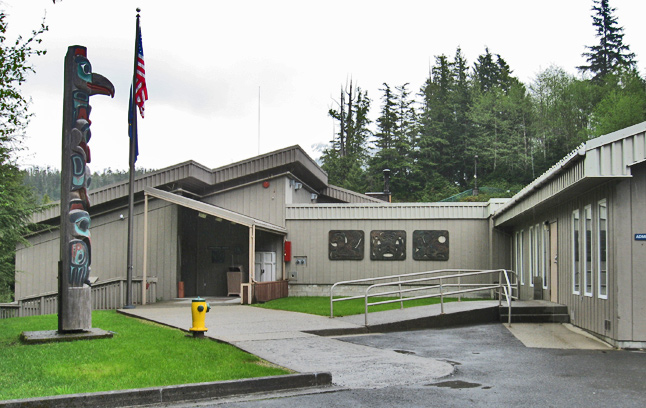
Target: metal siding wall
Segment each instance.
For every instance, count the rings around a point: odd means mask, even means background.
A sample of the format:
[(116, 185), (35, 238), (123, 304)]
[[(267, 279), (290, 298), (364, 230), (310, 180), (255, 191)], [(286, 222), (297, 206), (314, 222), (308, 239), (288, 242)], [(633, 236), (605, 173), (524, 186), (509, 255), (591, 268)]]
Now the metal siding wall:
[[(307, 256), (307, 267), (298, 266), (292, 261), (287, 267), (287, 272), (298, 271), (298, 279), (293, 283), (304, 284), (331, 284), (339, 281), (447, 268), (484, 269), (488, 268), (489, 256), (488, 220), (357, 220), (287, 220), (287, 226), (289, 233), (287, 239), (292, 241), (292, 257)], [(449, 260), (445, 262), (435, 261), (417, 261), (412, 259), (412, 238), (414, 230), (449, 230), (450, 251)], [(406, 230), (406, 261), (370, 261), (370, 234), (371, 230)], [(328, 234), (330, 230), (364, 230), (364, 257), (363, 261), (329, 261), (328, 256)]]
[[(285, 185), (284, 185), (286, 197), (290, 195), (291, 191), (291, 200), (286, 201), (287, 205), (292, 204), (309, 204), (312, 202), (311, 197), (312, 192), (308, 191), (307, 189), (303, 187), (298, 190), (294, 190), (293, 186), (289, 186), (289, 178), (285, 178)], [(284, 207), (282, 211), (285, 211)]]
[(625, 180), (617, 184), (615, 202), (610, 207), (610, 226), (615, 227), (611, 235), (615, 242), (610, 244), (616, 257), (613, 263), (615, 267), (617, 276), (613, 290), (610, 294), (616, 295), (618, 304), (617, 309), (617, 315), (619, 319), (616, 323), (617, 327), (616, 338), (620, 340), (632, 338), (632, 326), (633, 306), (632, 299), (633, 291), (632, 272), (634, 268), (632, 253), (632, 221), (633, 215), (630, 203), (631, 195), (631, 180)]
[(644, 215), (646, 212), (646, 166), (643, 164), (633, 169), (633, 173), (634, 177), (631, 181), (631, 205), (632, 230), (630, 235), (632, 250), (632, 263), (633, 267), (630, 269), (633, 290), (632, 294), (633, 300), (633, 313), (631, 317), (633, 334), (632, 341), (646, 341), (646, 274), (644, 268), (646, 264), (646, 241), (634, 241), (634, 234), (641, 233), (646, 233), (646, 218)]
[(492, 250), (493, 256), (492, 262), (494, 263), (489, 267), (492, 269), (513, 269), (511, 260), (512, 242), (512, 236), (500, 230), (494, 229), (493, 232)]
[[(101, 280), (120, 277), (126, 277), (127, 231), (127, 220), (128, 214), (127, 209), (122, 209), (97, 217), (93, 217), (91, 230), (92, 238), (92, 269), (91, 276), (97, 276)], [(123, 220), (120, 219), (120, 213), (124, 216)]]
[(384, 204), (340, 204), (288, 205), (286, 211), (286, 219), (291, 220), (309, 220), (318, 219), (322, 220), (341, 219), (363, 219), (367, 220), (384, 219), (395, 219), (399, 220), (414, 219), (484, 219), (488, 217), (488, 203), (467, 204), (461, 203), (454, 203), (440, 204), (436, 203), (402, 204)]
[(560, 192), (573, 185), (584, 177), (584, 161), (580, 160), (555, 178), (551, 180), (545, 185), (541, 187), (534, 193), (525, 198), (500, 216), (495, 219), (497, 226), (533, 208), (540, 203), (550, 198)]
[[(169, 298), (174, 297), (177, 255), (176, 245), (177, 235), (176, 206), (159, 200), (151, 200), (149, 207), (149, 224), (154, 227), (149, 233), (149, 277), (159, 276), (158, 296)], [(92, 245), (92, 269), (91, 276), (95, 276), (102, 280), (119, 277), (126, 277), (127, 269), (126, 263), (127, 253), (127, 209), (123, 208), (92, 217), (91, 223)], [(16, 287), (16, 295), (18, 299), (28, 296), (57, 291), (57, 264), (60, 256), (59, 229), (28, 238), (32, 246), (18, 251), (17, 268), (26, 272), (19, 274), (19, 282)], [(135, 205), (135, 233), (134, 258), (135, 262), (133, 276), (141, 276), (143, 264), (143, 203)], [(120, 214), (124, 214), (124, 220), (119, 219)]]
[[(618, 274), (624, 275), (621, 269), (617, 267), (616, 260), (623, 258), (620, 253), (615, 257), (617, 233), (622, 230), (619, 212), (612, 209), (621, 201), (614, 197), (612, 184), (607, 183), (602, 186), (546, 212), (534, 213), (531, 218), (514, 227), (514, 232), (524, 230), (523, 251), (525, 285), (521, 287), (521, 299), (532, 299), (533, 289), (529, 284), (529, 263), (530, 259), (529, 250), (529, 226), (541, 225), (546, 220), (557, 220), (558, 236), (558, 302), (567, 305), (572, 317), (572, 323), (587, 330), (616, 339), (617, 324), (621, 321), (616, 320), (617, 312), (616, 278)], [(592, 205), (592, 228), (593, 296), (584, 296), (583, 271), (581, 277), (581, 295), (573, 295), (572, 269), (572, 224), (571, 217), (574, 210), (578, 208), (582, 217), (585, 205)], [(599, 299), (598, 294), (598, 280), (596, 260), (597, 244), (596, 240), (597, 226), (597, 202), (605, 198), (609, 207), (608, 255), (608, 299)], [(613, 323), (610, 331), (604, 331), (604, 320), (609, 320)], [(581, 233), (580, 244), (583, 252), (583, 237)]]
[[(597, 201), (606, 198), (610, 208), (613, 202), (608, 188), (601, 187), (568, 203), (559, 218), (559, 246), (558, 250), (559, 264), (559, 302), (567, 305), (570, 311), (573, 324), (601, 335), (612, 337), (612, 332), (604, 331), (604, 320), (611, 320), (613, 330), (617, 323), (614, 306), (616, 301), (613, 291), (613, 282), (618, 272), (615, 268), (610, 269), (608, 275), (608, 299), (599, 299), (598, 294), (598, 275), (596, 262), (597, 244), (596, 240), (597, 228)], [(580, 236), (580, 246), (581, 256), (585, 257), (584, 239), (585, 235), (584, 218), (584, 209), (586, 205), (592, 205), (592, 229), (591, 246), (592, 254), (591, 259), (592, 265), (592, 296), (585, 296), (584, 277), (585, 271), (581, 271), (580, 295), (573, 294), (572, 269), (572, 224), (571, 217), (574, 210), (578, 209), (581, 215), (582, 229)], [(613, 241), (617, 231), (608, 230), (608, 241)], [(612, 252), (609, 247), (609, 257), (612, 258)], [(610, 260), (607, 265), (613, 265)]]
[(270, 187), (266, 189), (262, 187), (262, 182), (252, 184), (204, 198), (204, 202), (214, 205), (274, 224), (281, 226), (285, 226), (285, 185), (284, 178), (279, 178), (270, 180)]
[[(178, 209), (176, 205), (159, 200), (150, 200), (148, 220), (149, 227), (148, 238), (149, 251), (148, 256), (147, 277), (158, 277), (157, 296), (165, 300), (177, 297), (177, 275), (178, 265), (177, 261)], [(143, 205), (135, 209), (135, 220), (136, 242), (134, 256), (135, 262), (133, 275), (141, 278), (143, 271), (143, 232), (144, 228)]]
[(32, 246), (19, 248), (16, 253), (16, 270), (21, 272), (16, 273), (16, 282), (15, 291), (16, 299), (21, 299), (25, 297), (39, 294), (47, 292), (57, 291), (57, 284), (58, 270), (57, 265), (59, 258), (59, 230), (56, 229), (50, 232), (46, 232), (29, 238), (29, 241)]

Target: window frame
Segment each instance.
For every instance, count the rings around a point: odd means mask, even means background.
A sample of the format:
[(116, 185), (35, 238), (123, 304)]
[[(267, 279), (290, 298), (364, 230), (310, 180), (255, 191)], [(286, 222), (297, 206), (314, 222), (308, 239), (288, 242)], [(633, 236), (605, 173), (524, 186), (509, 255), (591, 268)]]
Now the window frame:
[(581, 293), (580, 288), (581, 284), (580, 279), (581, 278), (579, 269), (580, 261), (580, 247), (579, 243), (580, 231), (580, 212), (578, 208), (571, 213), (571, 253), (572, 258), (571, 262), (572, 270), (572, 293), (579, 296)]
[(542, 261), (541, 270), (542, 286), (544, 290), (548, 289), (547, 274), (547, 265), (549, 265), (549, 253), (548, 249), (549, 241), (549, 229), (547, 225), (548, 224), (544, 224), (542, 230), (542, 252), (541, 257)]
[(534, 286), (533, 279), (535, 271), (535, 254), (534, 231), (534, 227), (530, 225), (528, 234), (529, 236), (528, 242), (529, 252), (529, 286), (532, 287)]
[(593, 224), (592, 205), (591, 204), (584, 206), (583, 215), (583, 229), (585, 233), (583, 235), (583, 261), (581, 271), (583, 274), (583, 290), (584, 296), (591, 297), (594, 295), (594, 271), (593, 248)]
[(534, 241), (535, 247), (534, 251), (535, 257), (534, 274), (533, 278), (541, 276), (542, 252), (541, 239), (540, 224), (536, 224), (534, 230)]
[(518, 251), (519, 257), (518, 262), (519, 260), (519, 268), (518, 272), (520, 279), (520, 284), (523, 285), (525, 284), (524, 278), (523, 251), (524, 250), (523, 245), (524, 229), (521, 229), (519, 233), (519, 238), (518, 242), (519, 244)]
[[(597, 287), (597, 296), (601, 299), (608, 299), (608, 245), (608, 236), (609, 238), (608, 230), (609, 222), (607, 201), (605, 198), (597, 202), (597, 232), (596, 236), (597, 240)], [(605, 208), (605, 218), (603, 221), (605, 224), (605, 236), (603, 240), (601, 235), (602, 229), (602, 214), (601, 207)], [(605, 251), (605, 268), (602, 268), (602, 241), (603, 243), (603, 248)], [(602, 282), (605, 282), (605, 291), (602, 291)], [(605, 277), (602, 281), (602, 271), (605, 271)]]

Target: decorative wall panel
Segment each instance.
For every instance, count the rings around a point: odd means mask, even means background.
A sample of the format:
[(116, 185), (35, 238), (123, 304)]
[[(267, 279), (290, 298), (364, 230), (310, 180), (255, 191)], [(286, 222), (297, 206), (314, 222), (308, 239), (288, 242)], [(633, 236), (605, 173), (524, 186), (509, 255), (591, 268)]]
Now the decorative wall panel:
[(329, 230), (329, 241), (328, 252), (330, 260), (363, 260), (364, 256), (364, 232), (360, 230)]
[(371, 243), (370, 244), (370, 260), (406, 260), (406, 231), (402, 230), (373, 230), (370, 234)]
[(415, 230), (413, 233), (413, 260), (448, 261), (449, 257), (449, 232), (446, 230)]

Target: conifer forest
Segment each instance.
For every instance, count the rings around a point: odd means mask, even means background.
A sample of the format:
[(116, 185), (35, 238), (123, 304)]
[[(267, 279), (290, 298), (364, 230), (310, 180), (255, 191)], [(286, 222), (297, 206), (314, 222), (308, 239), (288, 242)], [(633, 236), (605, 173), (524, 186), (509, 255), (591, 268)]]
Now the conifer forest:
[[(454, 55), (437, 55), (421, 90), (410, 89), (409, 84), (383, 84), (375, 101), (351, 81), (341, 88), (336, 104), (329, 112), (335, 122), (335, 137), (320, 158), (332, 184), (358, 192), (383, 191), (383, 169), (390, 169), (390, 189), (394, 202), (439, 201), (476, 186), (481, 187), (482, 196), (465, 198), (484, 201), (490, 196), (509, 197), (544, 172), (586, 140), (624, 128), (646, 120), (646, 81), (638, 70), (636, 58), (623, 39), (623, 30), (608, 0), (594, 0), (591, 15), (598, 44), (586, 45), (585, 64), (576, 68), (578, 75), (571, 74), (561, 67), (551, 66), (541, 71), (528, 83), (522, 83), (502, 56), (487, 48), (473, 61), (467, 61), (458, 45)], [(370, 122), (370, 109), (380, 110), (375, 124)]]

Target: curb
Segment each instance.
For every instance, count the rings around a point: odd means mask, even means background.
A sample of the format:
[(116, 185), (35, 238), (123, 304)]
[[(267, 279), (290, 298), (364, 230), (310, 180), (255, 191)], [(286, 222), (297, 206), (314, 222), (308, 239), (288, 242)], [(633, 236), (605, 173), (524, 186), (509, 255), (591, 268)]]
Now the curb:
[(199, 400), (220, 398), (265, 392), (281, 391), (299, 389), (330, 386), (332, 382), (332, 375), (326, 371), (317, 373), (309, 373), (216, 382), (179, 385), (93, 393), (76, 394), (36, 398), (0, 401), (0, 408), (79, 408), (94, 406), (113, 408), (153, 404), (186, 402)]
[(498, 306), (487, 307), (487, 308), (436, 315), (387, 323), (379, 323), (367, 326), (352, 328), (325, 329), (304, 331), (304, 333), (327, 337), (381, 333), (434, 329), (465, 326), (477, 324), (492, 323), (500, 323), (500, 314)]

